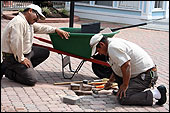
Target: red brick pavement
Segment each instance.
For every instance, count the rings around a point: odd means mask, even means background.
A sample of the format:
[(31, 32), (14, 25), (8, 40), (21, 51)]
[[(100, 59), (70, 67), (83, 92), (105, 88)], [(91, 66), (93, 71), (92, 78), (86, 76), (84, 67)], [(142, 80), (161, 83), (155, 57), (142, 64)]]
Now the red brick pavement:
[[(7, 79), (7, 78), (3, 77), (1, 81), (1, 112), (19, 111), (20, 112), (42, 112), (40, 111), (47, 112), (52, 112), (50, 111), (59, 112), (63, 111), (66, 112), (72, 112), (76, 111), (80, 112), (89, 111), (98, 111), (123, 112), (121, 111), (128, 112), (136, 111), (139, 112), (158, 112), (162, 111), (169, 112), (169, 32), (158, 31), (141, 29), (139, 28), (131, 28), (127, 29), (121, 30), (121, 32), (115, 35), (115, 37), (122, 38), (126, 39), (135, 43), (139, 45), (147, 51), (151, 56), (156, 64), (157, 64), (159, 77), (157, 85), (163, 84), (167, 87), (168, 91), (167, 95), (168, 99), (166, 103), (162, 106), (154, 105), (150, 107), (144, 106), (123, 106), (117, 103), (116, 97), (112, 95), (95, 97), (93, 96), (86, 96), (82, 99), (80, 103), (76, 105), (72, 105), (66, 104), (62, 102), (62, 97), (68, 94), (75, 95), (73, 91), (68, 90), (68, 86), (54, 86), (53, 83), (56, 82), (69, 81), (73, 81), (87, 79), (97, 79), (91, 68), (91, 62), (85, 62), (85, 63), (79, 72), (72, 80), (64, 79), (61, 72), (61, 57), (58, 53), (51, 52), (50, 57), (44, 62), (35, 68), (39, 74), (38, 76), (39, 80), (37, 84), (33, 87), (28, 87), (14, 82)], [(109, 27), (113, 28), (117, 27), (122, 26), (122, 24), (118, 24), (106, 22), (102, 22), (102, 27)], [(70, 25), (67, 23), (44, 23), (52, 26), (63, 27), (67, 27)], [(77, 68), (78, 63), (82, 60), (71, 57), (72, 67), (73, 69)], [(81, 20), (75, 23), (73, 27), (80, 27), (82, 22), (83, 23), (91, 22), (93, 20)], [(1, 19), (1, 29), (2, 33), (5, 26), (10, 20)], [(49, 39), (48, 35), (37, 34), (36, 36), (47, 38)], [(35, 40), (33, 41), (37, 43), (43, 44), (45, 43)], [(66, 74), (69, 75), (71, 74), (66, 69)]]

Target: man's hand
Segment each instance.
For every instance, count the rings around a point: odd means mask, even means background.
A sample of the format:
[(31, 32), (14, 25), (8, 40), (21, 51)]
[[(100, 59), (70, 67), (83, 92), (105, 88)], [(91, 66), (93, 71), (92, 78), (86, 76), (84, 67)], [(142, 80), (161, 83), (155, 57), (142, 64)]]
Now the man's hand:
[(65, 30), (57, 29), (56, 30), (57, 34), (61, 37), (62, 37), (62, 40), (64, 36), (65, 39), (68, 39), (69, 35), (69, 32), (63, 31)]
[[(127, 97), (126, 96), (126, 90), (128, 89), (128, 85), (126, 85), (122, 84), (119, 89), (116, 96), (119, 96), (121, 100), (122, 96)], [(122, 94), (123, 94), (124, 95), (122, 95)]]
[(26, 58), (20, 63), (23, 64), (27, 67), (30, 68), (32, 65), (30, 60)]

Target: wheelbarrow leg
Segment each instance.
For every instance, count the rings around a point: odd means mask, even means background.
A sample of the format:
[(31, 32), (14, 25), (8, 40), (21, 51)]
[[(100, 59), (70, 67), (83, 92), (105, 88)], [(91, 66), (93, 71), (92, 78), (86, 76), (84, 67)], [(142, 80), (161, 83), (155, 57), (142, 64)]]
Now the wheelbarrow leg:
[(78, 73), (78, 72), (81, 68), (85, 61), (86, 60), (82, 60), (76, 70), (75, 72), (74, 70), (74, 73), (71, 78), (77, 73)]
[[(73, 71), (71, 67), (70, 56), (65, 56), (64, 58), (62, 54), (61, 53), (62, 59), (62, 74), (65, 79), (72, 79), (75, 74), (78, 73), (78, 72), (81, 68), (85, 61), (86, 60), (82, 60), (75, 71)], [(69, 65), (70, 72), (74, 72), (72, 76), (70, 77), (65, 77), (64, 70), (65, 66), (66, 66)]]
[(61, 53), (62, 59), (62, 68), (63, 68), (68, 65), (69, 65), (69, 68), (71, 72), (74, 72), (71, 67), (70, 58), (70, 56), (65, 56), (64, 58), (62, 54)]

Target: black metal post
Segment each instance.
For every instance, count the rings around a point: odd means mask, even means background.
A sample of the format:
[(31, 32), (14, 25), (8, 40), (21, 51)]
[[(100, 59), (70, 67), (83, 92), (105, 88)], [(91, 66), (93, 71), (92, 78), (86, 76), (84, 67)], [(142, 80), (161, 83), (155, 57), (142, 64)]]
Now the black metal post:
[(73, 27), (74, 19), (74, 1), (71, 1), (70, 6), (70, 18), (69, 27)]

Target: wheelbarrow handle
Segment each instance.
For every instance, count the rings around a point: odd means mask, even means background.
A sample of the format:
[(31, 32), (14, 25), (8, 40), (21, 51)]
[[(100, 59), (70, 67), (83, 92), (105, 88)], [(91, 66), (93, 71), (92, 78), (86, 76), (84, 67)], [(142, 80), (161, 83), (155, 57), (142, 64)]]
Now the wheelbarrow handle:
[(135, 27), (146, 25), (149, 23), (140, 23), (142, 24), (131, 25), (118, 28), (112, 28), (114, 29), (111, 28), (112, 33), (113, 32), (121, 29), (123, 29)]
[(126, 26), (118, 28), (112, 28), (114, 29), (111, 28), (112, 33), (113, 32), (117, 30), (129, 28), (141, 26), (149, 24), (159, 20), (161, 20), (165, 18), (160, 18), (158, 19), (152, 20), (147, 22), (133, 25)]

